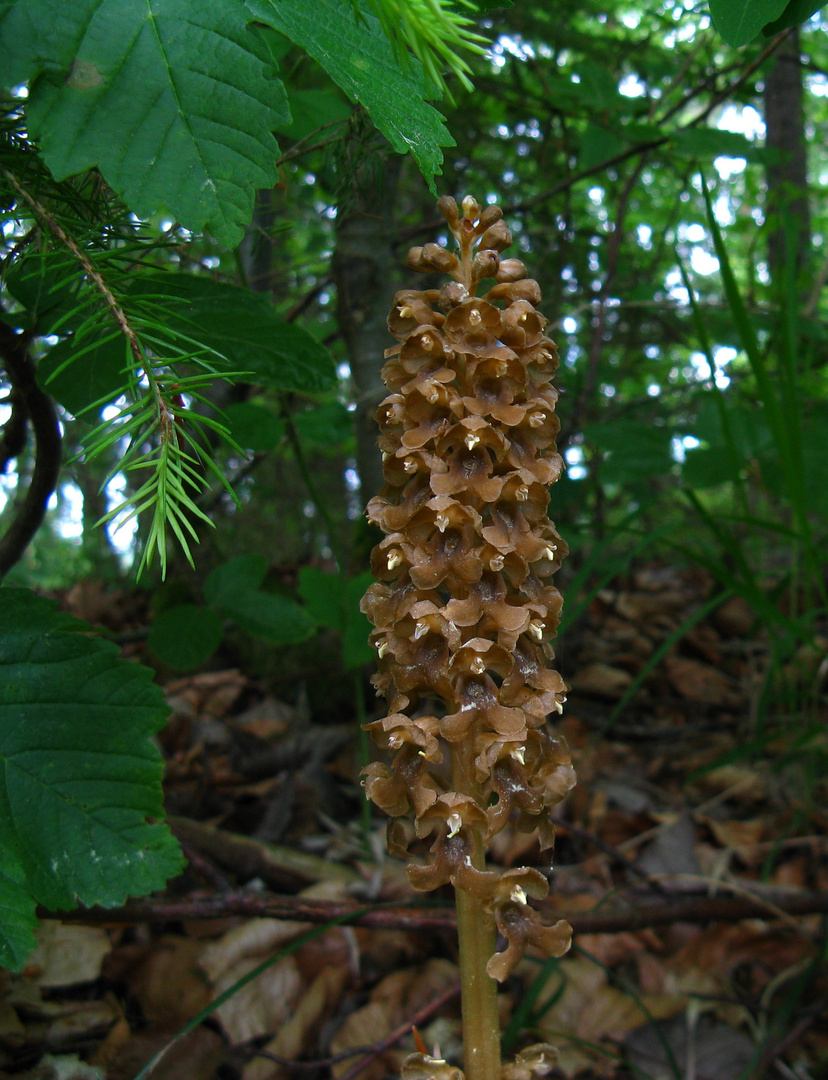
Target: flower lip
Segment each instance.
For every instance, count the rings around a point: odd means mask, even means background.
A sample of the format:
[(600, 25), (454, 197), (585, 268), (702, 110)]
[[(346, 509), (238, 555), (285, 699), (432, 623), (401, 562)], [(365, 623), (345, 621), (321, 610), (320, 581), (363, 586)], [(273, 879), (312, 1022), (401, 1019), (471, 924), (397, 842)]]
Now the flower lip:
[(453, 344), (472, 351), (477, 347), (496, 342), (500, 336), (501, 320), (501, 310), (481, 299), (473, 297), (453, 308), (446, 317), (443, 329), (446, 338)]

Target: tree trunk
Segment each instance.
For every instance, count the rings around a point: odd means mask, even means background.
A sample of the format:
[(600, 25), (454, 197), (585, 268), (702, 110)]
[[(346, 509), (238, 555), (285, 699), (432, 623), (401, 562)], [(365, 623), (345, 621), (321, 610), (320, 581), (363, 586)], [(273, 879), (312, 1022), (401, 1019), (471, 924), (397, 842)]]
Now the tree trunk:
[(767, 165), (768, 192), (766, 205), (770, 228), (768, 244), (769, 271), (774, 284), (782, 282), (787, 259), (792, 259), (796, 277), (802, 280), (810, 258), (810, 221), (807, 184), (807, 146), (805, 132), (801, 54), (799, 30), (795, 27), (776, 54), (767, 73), (764, 98), (767, 147), (779, 152), (780, 161)]
[[(389, 335), (386, 320), (399, 280), (396, 256), (392, 247), (394, 194), (396, 190), (400, 159), (383, 148), (368, 155), (350, 176), (345, 198), (340, 200), (332, 271), (337, 288), (339, 325), (346, 344), (357, 405), (356, 416), (357, 463), (363, 503), (383, 486), (381, 457), (376, 445), (377, 431), (373, 415), (386, 390), (380, 376), (384, 352), (393, 342)], [(364, 145), (354, 149), (365, 153)]]

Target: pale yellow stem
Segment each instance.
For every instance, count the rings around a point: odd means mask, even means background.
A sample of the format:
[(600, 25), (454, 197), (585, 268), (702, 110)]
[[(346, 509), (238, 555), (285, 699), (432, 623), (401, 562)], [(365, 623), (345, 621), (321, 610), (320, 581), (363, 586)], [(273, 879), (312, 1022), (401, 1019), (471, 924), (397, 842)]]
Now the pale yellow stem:
[[(465, 1080), (499, 1080), (501, 1068), (499, 1018), (497, 1004), (497, 983), (486, 973), (486, 964), (495, 951), (495, 924), (492, 916), (485, 911), (480, 900), (468, 892), (458, 888), (456, 894), (464, 1058)], [(471, 738), (452, 747), (452, 782), (455, 791), (480, 799), (480, 788), (474, 777)], [(473, 860), (476, 869), (485, 870), (485, 854), (482, 841), (478, 845), (478, 855)]]

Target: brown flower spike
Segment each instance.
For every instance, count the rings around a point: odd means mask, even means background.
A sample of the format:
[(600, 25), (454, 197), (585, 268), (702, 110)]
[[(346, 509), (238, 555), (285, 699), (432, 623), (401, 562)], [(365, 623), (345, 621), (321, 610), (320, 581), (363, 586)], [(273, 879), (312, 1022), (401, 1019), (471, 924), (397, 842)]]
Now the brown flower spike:
[[(376, 580), (361, 605), (372, 623), (379, 670), (373, 682), (388, 702), (388, 716), (368, 726), (380, 748), (393, 752), (389, 766), (374, 762), (366, 771), (366, 793), (394, 819), (412, 814), (417, 838), (432, 837), (430, 861), (408, 867), (413, 887), (427, 890), (451, 882), (458, 891), (458, 915), (466, 903), (492, 930), (486, 972), (501, 982), (512, 972), (530, 943), (549, 955), (561, 955), (569, 947), (570, 929), (564, 922), (545, 927), (527, 898), (543, 898), (549, 887), (536, 870), (513, 869), (501, 874), (486, 868), (485, 847), (510, 819), (527, 832), (537, 828), (544, 848), (554, 840), (548, 812), (576, 782), (566, 745), (547, 730), (548, 714), (562, 711), (566, 687), (549, 664), (562, 601), (551, 580), (567, 549), (547, 515), (548, 486), (560, 476), (562, 464), (555, 445), (557, 393), (550, 383), (557, 366), (557, 347), (544, 333), (546, 319), (535, 310), (541, 291), (520, 260), (500, 257), (512, 239), (499, 207), (445, 197), (437, 204), (459, 247), (457, 255), (434, 243), (410, 250), (408, 266), (423, 273), (445, 272), (453, 279), (441, 289), (398, 292), (387, 325), (400, 344), (387, 351), (383, 376), (390, 392), (377, 412), (386, 486), (368, 505), (368, 517), (387, 534), (371, 556)], [(388, 830), (391, 850), (407, 856), (403, 830), (395, 819)], [(495, 926), (508, 946), (493, 952)], [(466, 1046), (466, 1072), (471, 1078), (470, 1060), (475, 1048)], [(492, 1080), (491, 1063), (476, 1074)], [(492, 287), (476, 296), (483, 279)], [(461, 918), (461, 973), (463, 968), (463, 922)]]

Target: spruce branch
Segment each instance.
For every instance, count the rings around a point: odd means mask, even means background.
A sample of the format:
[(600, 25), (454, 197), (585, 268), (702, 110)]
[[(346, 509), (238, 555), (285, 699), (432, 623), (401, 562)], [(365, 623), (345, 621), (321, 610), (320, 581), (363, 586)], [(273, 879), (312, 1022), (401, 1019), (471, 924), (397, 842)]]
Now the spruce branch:
[[(474, 89), (469, 77), (471, 69), (462, 52), (478, 55), (484, 55), (487, 39), (475, 31), (473, 19), (457, 10), (457, 5), (473, 12), (475, 7), (467, 0), (459, 0), (455, 6), (443, 0), (368, 0), (392, 46), (396, 57), (404, 70), (408, 60), (408, 48), (421, 63), (427, 82), (441, 95), (453, 100), (442, 73), (447, 67), (468, 92)], [(359, 18), (358, 4), (354, 0), (354, 8)]]
[[(51, 328), (54, 333), (74, 319), (72, 356), (51, 375), (52, 379), (103, 344), (120, 336), (126, 342), (123, 395), (128, 401), (83, 438), (80, 454), (89, 460), (127, 445), (102, 486), (106, 487), (117, 474), (142, 473), (143, 482), (98, 521), (99, 527), (117, 520), (119, 528), (145, 511), (151, 516), (138, 571), (139, 577), (157, 552), (164, 575), (168, 560), (167, 531), (172, 533), (192, 566), (191, 544), (199, 541), (193, 520), (213, 524), (195, 501), (205, 489), (211, 472), (233, 496), (226, 479), (214, 463), (204, 431), (209, 428), (243, 457), (243, 451), (234, 443), (225, 425), (190, 408), (187, 401), (209, 404), (201, 391), (217, 378), (237, 378), (245, 373), (219, 371), (205, 357), (205, 346), (190, 336), (163, 326), (164, 311), (148, 296), (134, 315), (130, 315), (112, 280), (118, 272), (114, 266), (104, 274), (99, 263), (124, 256), (124, 250), (99, 252), (94, 260), (71, 234), (7, 167), (2, 174), (42, 227), (75, 258), (95, 293), (81, 301)], [(103, 301), (103, 307), (115, 325), (111, 333), (101, 333), (101, 307), (93, 301), (96, 293)], [(112, 394), (86, 405), (87, 414), (111, 403)], [(183, 377), (175, 367), (190, 362), (202, 371)]]

